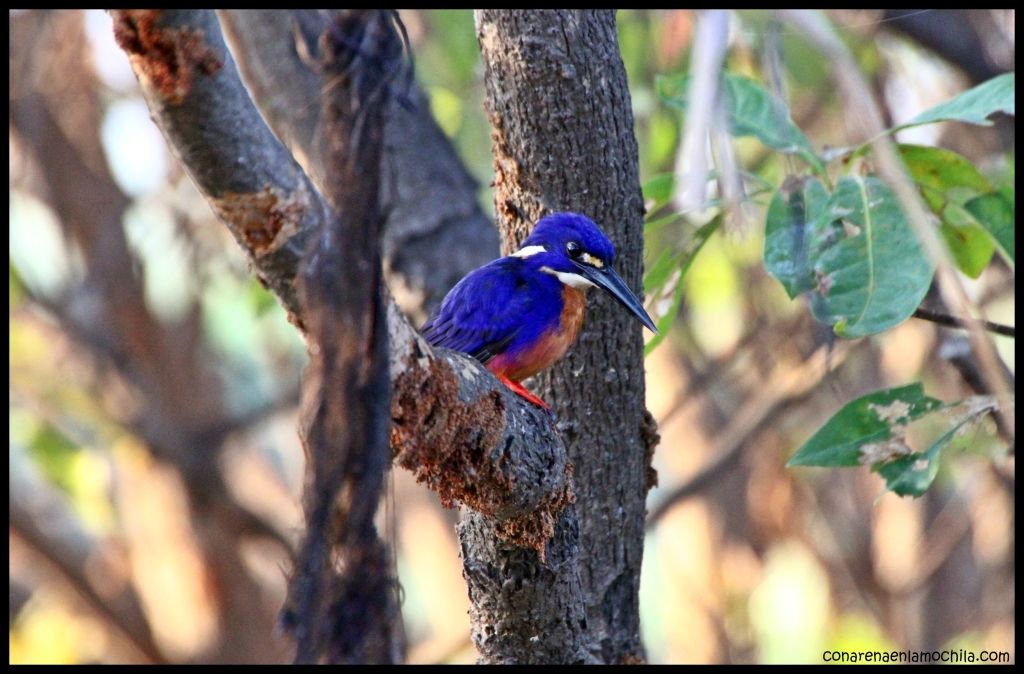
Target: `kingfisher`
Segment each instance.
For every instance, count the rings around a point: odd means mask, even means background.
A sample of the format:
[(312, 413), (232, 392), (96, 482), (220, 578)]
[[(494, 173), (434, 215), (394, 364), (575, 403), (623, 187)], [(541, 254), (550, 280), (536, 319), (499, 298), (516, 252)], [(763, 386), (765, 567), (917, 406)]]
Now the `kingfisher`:
[(545, 402), (525, 388), (520, 382), (549, 367), (562, 357), (576, 340), (584, 320), (586, 289), (596, 286), (609, 293), (651, 331), (657, 333), (655, 325), (636, 296), (612, 267), (615, 257), (614, 245), (590, 218), (580, 214), (563, 211), (543, 217), (517, 251), (479, 267), (460, 280), (445, 297), (437, 313), (421, 329), (425, 338), (433, 345), (463, 352), (482, 362), (503, 384), (528, 401), (546, 410), (551, 410)]

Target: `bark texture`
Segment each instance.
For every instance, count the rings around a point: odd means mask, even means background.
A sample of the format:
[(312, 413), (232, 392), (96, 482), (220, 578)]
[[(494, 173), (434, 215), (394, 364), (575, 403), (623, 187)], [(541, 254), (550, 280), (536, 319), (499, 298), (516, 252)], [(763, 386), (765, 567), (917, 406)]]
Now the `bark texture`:
[[(534, 388), (558, 412), (560, 430), (574, 465), (579, 554), (575, 556), (574, 523), (559, 525), (553, 546), (562, 543), (557, 564), (549, 567), (533, 556), (491, 545), (473, 513), (460, 529), (466, 576), (470, 584), (474, 639), (485, 661), (535, 660), (521, 636), (524, 627), (538, 622), (510, 598), (503, 606), (521, 612), (522, 624), (489, 608), (480, 595), (495, 592), (529, 597), (532, 583), (543, 583), (550, 570), (574, 568), (584, 600), (583, 619), (578, 623), (577, 660), (588, 662), (636, 662), (644, 657), (639, 635), (638, 592), (642, 554), (645, 494), (654, 481), (649, 458), (657, 439), (653, 421), (645, 411), (641, 326), (606, 295), (590, 293), (586, 323), (577, 344), (557, 366), (537, 377)], [(504, 252), (513, 251), (540, 217), (551, 212), (570, 210), (586, 214), (602, 227), (617, 247), (616, 268), (633, 289), (641, 290), (643, 204), (638, 175), (638, 156), (626, 75), (619, 53), (613, 11), (548, 10), (533, 12), (479, 10), (476, 15), (477, 34), (484, 60), (487, 113), (491, 121), (495, 172), (495, 203)], [(575, 581), (567, 578), (536, 599), (553, 607)], [(487, 577), (491, 585), (478, 581), (480, 564), (500, 571)], [(501, 572), (509, 574), (507, 584), (494, 584)], [(578, 557), (575, 565), (562, 561)]]

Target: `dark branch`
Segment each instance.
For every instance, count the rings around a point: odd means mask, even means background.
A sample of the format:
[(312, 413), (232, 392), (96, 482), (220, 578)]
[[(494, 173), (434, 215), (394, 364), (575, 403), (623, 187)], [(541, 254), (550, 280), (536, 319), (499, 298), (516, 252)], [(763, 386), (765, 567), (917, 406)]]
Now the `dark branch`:
[(401, 649), (394, 642), (398, 605), (389, 553), (377, 534), (373, 521), (389, 459), (388, 435), (389, 389), (386, 318), (381, 291), (378, 196), (380, 158), (389, 79), (401, 47), (386, 12), (378, 11), (341, 13), (319, 39), (319, 67), (339, 84), (323, 91), (324, 153), (326, 195), (337, 213), (313, 240), (300, 273), (300, 295), (305, 311), (311, 358), (302, 404), (303, 439), (307, 457), (305, 503), (307, 529), (292, 579), (284, 620), (297, 639), (296, 663), (392, 663), (401, 660)]
[[(904, 10), (893, 9), (885, 11), (885, 22), (881, 23), (881, 27), (903, 33), (966, 72), (975, 85), (1012, 69), (1012, 60), (1008, 63), (993, 57), (996, 52), (1013, 55), (1013, 48), (993, 25), (986, 25), (979, 31), (979, 23), (995, 24), (987, 15), (991, 10), (946, 9), (940, 10)], [(987, 42), (995, 43), (996, 47), (991, 47)]]
[[(969, 329), (969, 325), (966, 320), (943, 313), (920, 307), (913, 314), (914, 317), (948, 327), (953, 327)], [(1015, 327), (1005, 325), (982, 319), (977, 319), (977, 322), (986, 330), (997, 334), (1014, 338), (1015, 336)]]

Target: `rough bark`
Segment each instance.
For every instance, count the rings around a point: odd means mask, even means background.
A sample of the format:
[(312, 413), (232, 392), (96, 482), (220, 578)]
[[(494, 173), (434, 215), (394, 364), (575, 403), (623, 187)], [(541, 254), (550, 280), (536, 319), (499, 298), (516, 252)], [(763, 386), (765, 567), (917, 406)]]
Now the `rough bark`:
[[(514, 249), (540, 217), (553, 211), (570, 210), (587, 214), (601, 226), (617, 246), (616, 267), (632, 288), (640, 290), (643, 204), (639, 183), (637, 149), (626, 76), (619, 53), (613, 11), (536, 11), (479, 10), (476, 15), (477, 34), (484, 59), (487, 113), (491, 121), (495, 172), (495, 204), (505, 252)], [(575, 639), (559, 655), (560, 661), (635, 662), (644, 658), (639, 634), (638, 593), (642, 552), (645, 495), (654, 478), (648, 462), (657, 436), (645, 410), (641, 326), (608, 297), (591, 292), (585, 327), (575, 347), (559, 364), (537, 378), (535, 388), (557, 411), (560, 429), (574, 467), (579, 539), (568, 533), (560, 540), (558, 571), (568, 578), (577, 572), (585, 606)], [(546, 591), (535, 596), (549, 610), (560, 608), (573, 583), (548, 579), (550, 571), (535, 555), (493, 546), (475, 513), (460, 528), (466, 576), (470, 584), (474, 639), (486, 662), (535, 661), (537, 644), (519, 637), (547, 624), (536, 606), (520, 607), (513, 595), (530, 594), (538, 583)], [(489, 609), (496, 592), (505, 600), (496, 602), (513, 614), (504, 616)], [(478, 569), (482, 564), (492, 571), (480, 582)]]
[[(463, 275), (497, 256), (499, 236), (476, 200), (477, 184), (462, 164), (453, 147), (431, 115), (428, 102), (417, 86), (402, 79), (394, 83), (385, 130), (381, 204), (386, 220), (382, 233), (382, 253), (387, 283), (403, 311), (420, 323)], [(219, 15), (246, 82), (270, 126), (322, 190), (323, 167), (319, 165), (319, 106), (314, 103), (328, 84), (322, 74), (307, 67), (303, 57), (315, 49), (316, 42), (332, 12), (320, 10), (224, 10)]]

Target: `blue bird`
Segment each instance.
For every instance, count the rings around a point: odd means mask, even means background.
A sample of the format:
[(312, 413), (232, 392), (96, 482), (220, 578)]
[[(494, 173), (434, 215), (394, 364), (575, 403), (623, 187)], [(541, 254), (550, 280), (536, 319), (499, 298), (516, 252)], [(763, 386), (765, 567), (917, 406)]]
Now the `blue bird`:
[(444, 299), (436, 315), (422, 327), (422, 333), (431, 344), (466, 353), (480, 361), (508, 387), (523, 398), (545, 409), (550, 407), (519, 383), (553, 364), (563, 356), (575, 341), (583, 323), (585, 308), (585, 290), (593, 286), (601, 287), (630, 311), (651, 331), (656, 332), (656, 327), (638, 299), (612, 267), (615, 256), (614, 246), (592, 220), (577, 213), (557, 213), (542, 218), (518, 251), (474, 270), (457, 283)]

